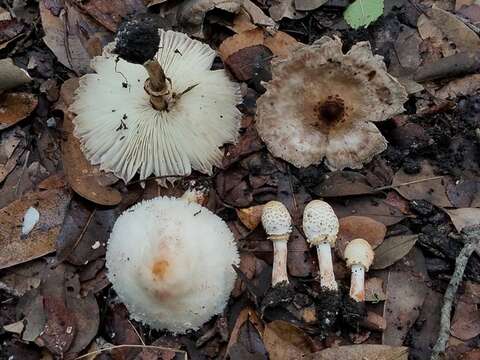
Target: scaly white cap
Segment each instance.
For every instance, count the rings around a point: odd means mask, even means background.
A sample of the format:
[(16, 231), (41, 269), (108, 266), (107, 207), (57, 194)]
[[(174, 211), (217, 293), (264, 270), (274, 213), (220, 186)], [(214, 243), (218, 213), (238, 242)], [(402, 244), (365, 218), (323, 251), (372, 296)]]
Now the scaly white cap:
[(332, 208), (328, 203), (320, 200), (313, 200), (304, 208), (303, 225), (303, 229), (309, 243), (313, 245), (318, 245), (322, 243), (329, 243), (332, 248), (335, 244), (339, 228), (339, 221)]
[(288, 240), (288, 236), (285, 239), (281, 236), (287, 235), (292, 231), (291, 226), (291, 217), (287, 208), (281, 202), (275, 201), (269, 201), (264, 207), (262, 213), (262, 223), (265, 230), (271, 240), (279, 239), (279, 237), (282, 237), (281, 241), (282, 240)]

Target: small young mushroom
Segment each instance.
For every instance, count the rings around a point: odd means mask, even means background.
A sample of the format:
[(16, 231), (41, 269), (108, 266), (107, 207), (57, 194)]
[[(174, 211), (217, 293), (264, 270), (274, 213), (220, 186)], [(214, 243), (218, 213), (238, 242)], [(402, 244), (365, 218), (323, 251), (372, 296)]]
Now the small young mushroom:
[(365, 287), (364, 283), (365, 279), (365, 272), (369, 270), (374, 258), (374, 252), (370, 244), (365, 239), (354, 239), (347, 245), (344, 253), (347, 266), (351, 268), (351, 276), (350, 297), (358, 302), (363, 302), (365, 299)]
[(189, 329), (197, 329), (213, 316), (223, 311), (234, 285), (236, 275), (232, 265), (239, 265), (239, 256), (233, 235), (223, 220), (209, 210), (193, 202), (188, 202), (177, 198), (159, 197), (139, 203), (127, 210), (117, 219), (108, 242), (106, 258), (108, 277), (120, 299), (126, 306), (133, 318), (157, 329), (166, 329), (174, 333), (183, 333)]
[(316, 246), (320, 271), (320, 282), (321, 286), (334, 291), (338, 291), (338, 286), (335, 280), (335, 276), (333, 270), (331, 247), (334, 247), (339, 229), (339, 221), (333, 210), (329, 204), (320, 200), (313, 200), (304, 208), (303, 225), (303, 229), (309, 243)]
[(281, 202), (275, 201), (270, 201), (263, 208), (261, 221), (269, 239), (273, 242), (274, 254), (274, 260), (272, 274), (272, 287), (282, 284), (287, 286), (289, 283), (287, 272), (287, 244), (291, 231), (291, 217), (286, 207)]
[(240, 123), (240, 113), (236, 106), (241, 100), (239, 85), (231, 81), (224, 69), (210, 70), (217, 53), (207, 45), (178, 32), (160, 30), (152, 20), (136, 18), (128, 21), (119, 28), (115, 42), (106, 46), (102, 55), (94, 58), (90, 64), (95, 73), (84, 75), (81, 79), (70, 111), (76, 115), (74, 119), (74, 134), (80, 141), (83, 152), (90, 162), (128, 182), (139, 172), (141, 181), (152, 174), (163, 179), (159, 180), (162, 185), (176, 177), (187, 176), (194, 170), (210, 174), (213, 166), (218, 165), (223, 157), (222, 145), (237, 140)]

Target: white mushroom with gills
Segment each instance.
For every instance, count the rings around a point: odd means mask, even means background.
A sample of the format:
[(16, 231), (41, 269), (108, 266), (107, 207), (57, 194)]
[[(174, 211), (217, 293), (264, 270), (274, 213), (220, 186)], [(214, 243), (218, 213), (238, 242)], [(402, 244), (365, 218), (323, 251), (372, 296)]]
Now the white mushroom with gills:
[(339, 229), (339, 221), (333, 210), (329, 204), (320, 200), (313, 200), (304, 208), (303, 223), (303, 229), (309, 243), (316, 246), (320, 271), (320, 282), (321, 286), (333, 291), (337, 291), (338, 287), (333, 270), (331, 248), (334, 247)]
[(347, 266), (351, 269), (351, 274), (350, 297), (358, 302), (365, 302), (365, 272), (368, 272), (374, 258), (374, 252), (369, 242), (363, 239), (355, 239), (347, 244), (344, 255), (345, 257)]
[(122, 25), (118, 31), (116, 41), (106, 46), (102, 55), (94, 58), (90, 64), (95, 73), (84, 75), (81, 79), (70, 111), (76, 115), (74, 119), (74, 134), (80, 141), (82, 149), (87, 159), (102, 170), (111, 172), (127, 183), (138, 173), (141, 181), (150, 176), (162, 177), (161, 184), (166, 185), (165, 177), (172, 181), (177, 177), (189, 175), (194, 170), (211, 175), (213, 166), (219, 165), (223, 156), (222, 145), (236, 141), (240, 124), (240, 112), (235, 106), (241, 102), (239, 85), (231, 81), (224, 69), (210, 70), (217, 53), (207, 45), (178, 32), (160, 30), (150, 19), (132, 19)]
[(239, 255), (233, 235), (224, 221), (209, 210), (194, 202), (188, 202), (182, 199), (166, 197), (159, 197), (136, 204), (127, 210), (117, 219), (109, 239), (106, 256), (106, 266), (108, 270), (108, 277), (120, 299), (127, 307), (131, 317), (156, 329), (166, 329), (174, 333), (183, 333), (190, 329), (196, 330), (213, 316), (222, 312), (226, 306), (236, 278), (232, 265), (239, 265)]
[(292, 230), (291, 227), (291, 217), (286, 207), (281, 202), (275, 201), (269, 201), (263, 208), (261, 221), (269, 240), (273, 242), (274, 257), (272, 275), (272, 287), (279, 285), (288, 285), (289, 283), (287, 272), (287, 244)]

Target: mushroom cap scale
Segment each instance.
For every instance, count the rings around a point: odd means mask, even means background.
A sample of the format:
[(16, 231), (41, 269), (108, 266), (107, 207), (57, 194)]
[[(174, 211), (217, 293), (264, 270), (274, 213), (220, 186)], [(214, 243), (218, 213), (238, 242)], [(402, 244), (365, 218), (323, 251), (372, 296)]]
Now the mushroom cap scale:
[(272, 154), (285, 160), (297, 167), (305, 167), (325, 161), (326, 166), (333, 170), (348, 168), (360, 168), (377, 154), (386, 149), (388, 143), (372, 122), (385, 120), (404, 111), (403, 104), (408, 98), (406, 91), (398, 81), (387, 73), (382, 57), (372, 54), (369, 42), (358, 42), (345, 55), (342, 50), (342, 41), (338, 38), (323, 37), (312, 45), (300, 47), (287, 58), (278, 60), (272, 64), (272, 80), (265, 84), (266, 92), (257, 100), (256, 127), (260, 136)]
[(236, 276), (232, 266), (239, 264), (239, 257), (233, 236), (224, 221), (207, 209), (195, 203), (188, 203), (180, 199), (165, 197), (160, 197), (152, 200), (144, 201), (127, 210), (119, 217), (114, 226), (108, 244), (106, 262), (108, 277), (122, 302), (126, 305), (132, 317), (157, 329), (166, 329), (176, 333), (183, 333), (189, 329), (197, 329), (213, 316), (223, 311), (233, 287)]
[(149, 95), (143, 87), (149, 75), (142, 65), (127, 62), (112, 53), (114, 43), (107, 45), (102, 56), (93, 59), (91, 65), (96, 73), (82, 76), (70, 111), (76, 114), (74, 135), (80, 139), (82, 149), (88, 160), (102, 170), (108, 171), (127, 182), (138, 172), (142, 181), (152, 174), (156, 176), (187, 176), (193, 169), (205, 173), (211, 173), (213, 166), (220, 163), (224, 153), (218, 148), (225, 143), (234, 142), (238, 136), (240, 113), (236, 106), (241, 100), (239, 86), (231, 81), (224, 70), (210, 70), (216, 54), (209, 46), (178, 32), (159, 30), (160, 44), (156, 57), (171, 83), (171, 90), (177, 97), (170, 111), (159, 111), (152, 107)]
[(271, 240), (288, 240), (288, 236), (283, 235), (288, 235), (292, 231), (291, 226), (291, 217), (289, 212), (287, 208), (281, 202), (275, 201), (271, 201), (264, 205), (261, 218), (262, 224), (267, 234)]
[(363, 239), (354, 239), (348, 243), (345, 249), (344, 255), (347, 265), (350, 269), (354, 265), (360, 265), (364, 267), (367, 272), (374, 259), (374, 252), (369, 242)]
[(324, 201), (320, 200), (314, 200), (307, 204), (304, 210), (303, 221), (303, 229), (309, 243), (313, 245), (318, 245), (322, 243), (329, 243), (332, 248), (335, 244), (339, 228), (339, 221), (335, 213), (330, 205)]

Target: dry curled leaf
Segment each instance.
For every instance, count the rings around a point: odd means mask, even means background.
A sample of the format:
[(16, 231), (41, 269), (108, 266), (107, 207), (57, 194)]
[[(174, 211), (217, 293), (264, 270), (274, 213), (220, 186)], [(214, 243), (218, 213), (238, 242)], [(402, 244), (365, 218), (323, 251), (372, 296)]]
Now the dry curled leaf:
[(397, 347), (382, 345), (374, 345), (366, 344), (364, 345), (356, 345), (333, 347), (303, 357), (303, 359), (308, 360), (371, 360), (377, 359), (380, 360), (408, 360), (409, 348), (401, 346)]
[(371, 267), (373, 269), (383, 269), (389, 267), (409, 253), (415, 244), (418, 238), (418, 235), (402, 235), (388, 238), (377, 248), (375, 250), (375, 256), (374, 261)]
[(461, 232), (463, 228), (468, 226), (479, 225), (480, 223), (480, 208), (459, 208), (461, 209), (444, 210), (448, 215), (452, 221), (453, 224), (458, 232)]
[(382, 343), (387, 345), (398, 346), (403, 344), (408, 333), (418, 317), (428, 289), (423, 280), (419, 277), (409, 272), (401, 272), (393, 271), (388, 273), (387, 286), (386, 290), (387, 294), (383, 315), (387, 322), (387, 327), (383, 333), (382, 339)]
[(5, 129), (16, 124), (30, 115), (32, 111), (36, 108), (38, 102), (36, 98), (33, 94), (23, 93), (8, 93), (0, 95), (0, 131)]
[(335, 197), (356, 195), (369, 194), (374, 190), (368, 182), (366, 177), (359, 173), (351, 171), (336, 171), (324, 175), (319, 185), (314, 188), (313, 190), (316, 195), (323, 197)]
[(312, 340), (299, 328), (285, 321), (277, 320), (270, 323), (266, 324), (263, 336), (263, 342), (269, 354), (270, 359), (275, 360), (281, 360), (300, 359), (306, 354), (313, 352), (314, 348)]
[(384, 240), (386, 232), (386, 226), (382, 223), (365, 216), (350, 216), (339, 219), (340, 226), (338, 236), (335, 245), (336, 250), (339, 256), (343, 259), (345, 248), (350, 241), (357, 238), (362, 238), (369, 242), (373, 249), (377, 248)]
[(429, 202), (438, 207), (451, 207), (452, 205), (447, 195), (447, 186), (451, 180), (448, 176), (435, 176), (434, 169), (428, 162), (425, 161), (421, 163), (421, 170), (418, 174), (412, 175), (406, 173), (402, 170), (400, 170), (394, 175), (393, 184), (395, 190), (408, 200), (424, 200)]
[(253, 230), (260, 224), (263, 207), (263, 205), (257, 205), (247, 208), (242, 208), (236, 209), (237, 215), (244, 226), (245, 225), (249, 230)]
[[(34, 259), (52, 252), (55, 250), (55, 240), (59, 233), (71, 196), (69, 191), (65, 189), (53, 189), (49, 190), (29, 193), (0, 210), (0, 269), (8, 267)], [(29, 207), (35, 207), (40, 216), (38, 221), (31, 232), (25, 236), (21, 236), (23, 217)]]
[[(66, 138), (62, 146), (63, 162), (66, 178), (73, 190), (81, 196), (97, 204), (102, 205), (110, 206), (119, 204), (122, 198), (120, 192), (113, 188), (101, 185), (101, 180), (102, 176), (97, 169), (88, 162), (81, 150), (79, 141), (73, 134), (73, 129), (72, 114), (67, 113), (64, 120), (63, 128)], [(78, 85), (78, 79), (70, 79), (65, 82), (60, 91), (63, 102), (68, 106), (71, 101), (73, 92)]]
[(14, 88), (21, 85), (29, 83), (32, 79), (26, 71), (17, 66), (13, 62), (11, 58), (0, 59), (0, 93), (6, 90)]

